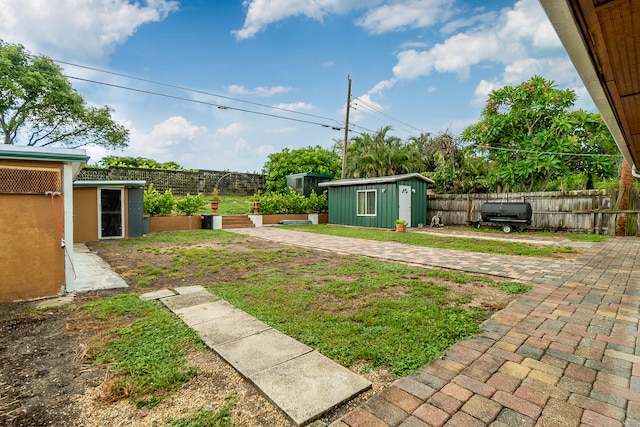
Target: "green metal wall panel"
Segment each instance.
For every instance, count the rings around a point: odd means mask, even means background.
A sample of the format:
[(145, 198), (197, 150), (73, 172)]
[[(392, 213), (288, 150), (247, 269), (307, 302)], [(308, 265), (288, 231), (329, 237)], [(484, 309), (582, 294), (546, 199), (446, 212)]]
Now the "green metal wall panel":
[(409, 180), (407, 181), (399, 181), (397, 185), (407, 185), (412, 187), (411, 210), (411, 227), (416, 227), (420, 224), (427, 225), (427, 185), (425, 182), (418, 180)]
[[(395, 228), (395, 221), (398, 217), (399, 201), (399, 185), (407, 185), (412, 187), (412, 198), (411, 203), (412, 227), (416, 227), (420, 224), (427, 225), (427, 186), (425, 182), (418, 180), (408, 180), (393, 183), (369, 184), (334, 187), (329, 187), (329, 223), (337, 224), (384, 228)], [(357, 196), (358, 190), (376, 190), (377, 197), (376, 202), (376, 216), (357, 216)]]

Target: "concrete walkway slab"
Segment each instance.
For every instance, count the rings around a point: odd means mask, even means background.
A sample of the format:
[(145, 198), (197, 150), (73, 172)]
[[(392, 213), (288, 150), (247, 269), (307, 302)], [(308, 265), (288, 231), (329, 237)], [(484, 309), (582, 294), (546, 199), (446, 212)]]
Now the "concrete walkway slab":
[(265, 331), (271, 327), (243, 312), (238, 310), (233, 316), (213, 320), (201, 323), (191, 326), (201, 337), (208, 346), (213, 349), (215, 346), (237, 340)]
[(159, 300), (159, 299), (176, 295), (174, 292), (168, 289), (163, 289), (156, 291), (150, 292), (140, 295), (140, 299), (147, 301), (152, 300)]
[(184, 307), (172, 310), (177, 315), (190, 327), (209, 321), (233, 317), (238, 310), (235, 307), (223, 300), (214, 301), (189, 307)]
[(80, 292), (86, 292), (96, 290), (124, 288), (128, 287), (125, 281), (115, 272), (110, 267), (106, 262), (96, 254), (89, 251), (85, 244), (81, 243), (77, 243), (73, 245), (73, 268), (76, 276), (74, 280), (73, 289), (68, 289), (69, 291)]
[(212, 301), (215, 298), (203, 288), (202, 290), (195, 290), (182, 294), (180, 294), (160, 299), (169, 309), (173, 311), (181, 309), (181, 308), (190, 307)]
[(303, 425), (315, 420), (336, 406), (371, 387), (371, 383), (347, 369), (337, 364), (330, 359), (317, 352), (313, 351), (264, 371), (249, 377), (259, 388), (298, 425)]
[(182, 295), (192, 293), (199, 293), (206, 290), (203, 286), (199, 285), (192, 285), (194, 286), (189, 286), (179, 287), (175, 288), (175, 290), (178, 294)]
[(282, 333), (273, 329), (269, 329), (262, 332), (234, 341), (219, 345), (214, 346), (214, 350), (245, 377), (249, 377), (270, 368), (292, 359), (313, 351), (313, 349)]

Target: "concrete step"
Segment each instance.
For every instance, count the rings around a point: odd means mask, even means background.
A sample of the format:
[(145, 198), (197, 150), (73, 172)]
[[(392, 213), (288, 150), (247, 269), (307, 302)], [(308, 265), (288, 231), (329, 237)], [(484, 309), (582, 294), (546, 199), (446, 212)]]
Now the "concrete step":
[(226, 215), (222, 217), (222, 229), (245, 228), (251, 228), (255, 227), (255, 226), (248, 216), (244, 215)]

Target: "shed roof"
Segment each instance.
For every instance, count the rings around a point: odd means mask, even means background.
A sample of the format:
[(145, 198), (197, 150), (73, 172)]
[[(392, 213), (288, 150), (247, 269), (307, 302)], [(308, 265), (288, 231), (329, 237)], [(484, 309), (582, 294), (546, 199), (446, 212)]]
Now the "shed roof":
[(290, 174), (286, 176), (289, 177), (309, 177), (328, 178), (333, 178), (333, 175), (325, 174), (310, 172), (304, 172), (302, 173)]
[(417, 179), (430, 184), (434, 184), (434, 181), (418, 173), (412, 173), (408, 174), (368, 178), (344, 179), (319, 183), (319, 187), (334, 187), (339, 186), (362, 185), (370, 184), (389, 183), (413, 179)]
[(99, 181), (95, 180), (93, 181), (75, 181), (73, 184), (74, 187), (143, 187), (147, 184), (145, 180), (115, 180)]
[(0, 145), (0, 158), (4, 159), (21, 160), (57, 161), (70, 162), (86, 162), (88, 158), (84, 149), (74, 149), (48, 148), (28, 146)]

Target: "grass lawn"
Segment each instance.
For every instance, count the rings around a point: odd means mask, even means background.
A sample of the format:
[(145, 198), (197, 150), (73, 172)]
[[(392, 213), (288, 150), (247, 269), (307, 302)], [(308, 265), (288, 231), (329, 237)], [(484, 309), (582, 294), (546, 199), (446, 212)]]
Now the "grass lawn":
[(300, 231), (344, 237), (384, 241), (393, 241), (405, 244), (446, 249), (497, 254), (542, 257), (558, 257), (563, 254), (569, 254), (575, 251), (569, 246), (536, 245), (527, 243), (477, 239), (473, 238), (455, 237), (413, 232), (409, 233), (398, 233), (394, 231), (369, 228), (359, 228), (322, 224), (315, 225), (286, 226), (288, 228)]
[[(345, 256), (281, 246), (222, 231), (194, 230), (179, 232), (154, 233), (144, 238), (98, 243), (101, 253), (139, 293), (165, 287), (202, 284), (214, 295), (227, 301), (280, 331), (314, 348), (345, 366), (364, 365), (368, 370), (387, 366), (395, 376), (403, 376), (430, 362), (455, 342), (478, 333), (480, 323), (494, 310), (501, 309), (512, 299), (511, 294), (526, 292), (531, 288), (522, 284), (457, 273), (430, 270), (358, 257)], [(114, 393), (124, 389), (139, 405), (153, 406), (161, 394), (148, 387), (160, 385), (166, 393), (195, 374), (184, 367), (184, 348), (198, 348), (199, 344), (192, 334), (154, 302), (141, 302), (132, 294), (115, 297), (88, 305), (83, 309), (95, 317), (119, 316), (126, 322), (110, 331), (111, 338), (96, 353), (95, 361), (112, 364), (121, 376)]]
[[(608, 235), (588, 234), (559, 233), (553, 232), (531, 231), (523, 231), (516, 233), (526, 238), (529, 236), (558, 237), (562, 237), (570, 240), (577, 241), (593, 242), (598, 243), (606, 240), (610, 237)], [(449, 230), (459, 231), (497, 234), (504, 235), (504, 232), (497, 228), (490, 228), (482, 227), (478, 228), (474, 227), (448, 227)]]
[[(250, 199), (250, 196), (230, 195), (223, 195), (219, 204), (218, 214), (223, 215), (246, 215), (252, 213), (253, 211)], [(203, 196), (205, 203), (196, 213), (197, 215), (204, 214), (212, 214), (211, 201), (212, 196)], [(180, 196), (175, 198), (179, 200)]]

